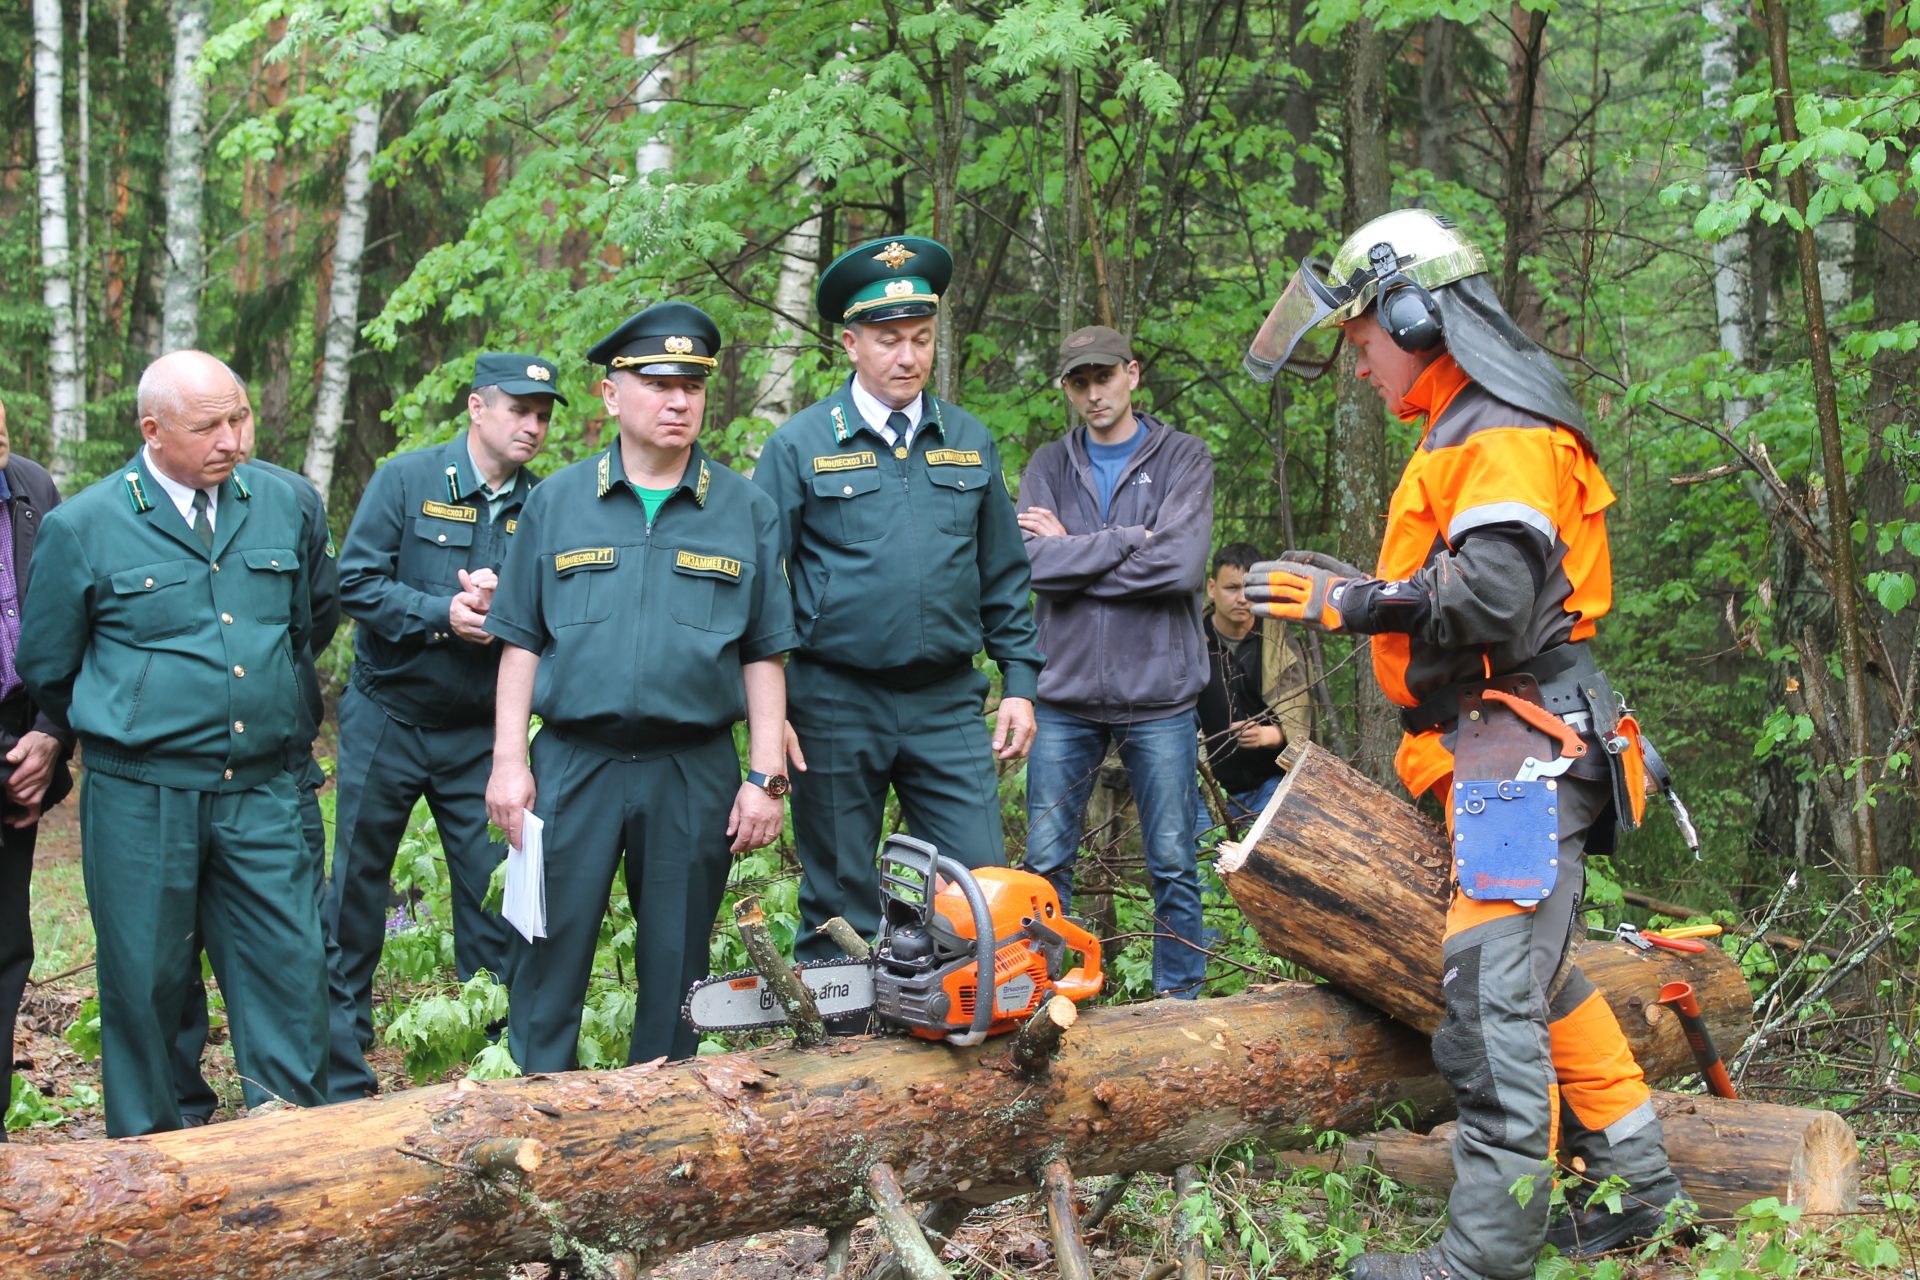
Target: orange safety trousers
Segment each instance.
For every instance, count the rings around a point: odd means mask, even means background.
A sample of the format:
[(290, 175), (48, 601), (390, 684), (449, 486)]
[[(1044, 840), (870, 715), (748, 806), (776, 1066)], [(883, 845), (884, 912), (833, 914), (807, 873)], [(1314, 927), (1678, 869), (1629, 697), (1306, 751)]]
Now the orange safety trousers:
[[(1650, 1100), (1650, 1090), (1613, 1011), (1597, 988), (1569, 1010), (1551, 1017), (1547, 1027), (1556, 1083), (1550, 1087), (1551, 1147), (1558, 1150), (1560, 1105), (1563, 1100), (1583, 1127), (1600, 1132)], [(1443, 936), (1446, 940), (1475, 927), (1537, 910), (1508, 901), (1485, 901), (1468, 898), (1454, 883)], [(1452, 827), (1451, 772), (1432, 788)], [(1579, 912), (1575, 903), (1575, 930)]]

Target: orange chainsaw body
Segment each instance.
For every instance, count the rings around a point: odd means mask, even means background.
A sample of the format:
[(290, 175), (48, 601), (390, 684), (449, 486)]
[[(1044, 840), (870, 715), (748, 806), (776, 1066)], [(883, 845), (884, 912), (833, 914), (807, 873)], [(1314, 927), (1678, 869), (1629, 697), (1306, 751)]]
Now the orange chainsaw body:
[[(943, 858), (930, 904), (919, 894), (890, 898), (888, 926), (875, 961), (875, 1008), (882, 1017), (925, 1039), (953, 1039), (975, 1027), (981, 968), (977, 912), (959, 878), (964, 876), (985, 906), (993, 937), (991, 983), (996, 1000), (985, 1033), (992, 1036), (1014, 1029), (1056, 993), (1078, 1003), (1098, 993), (1104, 980), (1099, 940), (1064, 914), (1054, 887), (1042, 876), (1012, 868), (990, 867), (968, 870)], [(1081, 952), (1082, 962), (1070, 971), (1064, 967), (1067, 950)]]

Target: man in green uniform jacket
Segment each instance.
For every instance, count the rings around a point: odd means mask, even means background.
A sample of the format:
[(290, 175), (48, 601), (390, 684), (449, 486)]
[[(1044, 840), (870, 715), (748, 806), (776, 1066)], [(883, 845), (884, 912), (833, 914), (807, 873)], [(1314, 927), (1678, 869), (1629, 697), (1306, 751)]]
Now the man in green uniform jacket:
[[(934, 240), (902, 237), (859, 245), (839, 257), (820, 278), (815, 304), (828, 323), (837, 324), (854, 373), (839, 390), (777, 428), (762, 451), (753, 479), (780, 507), (782, 551), (792, 585), (800, 645), (789, 673), (791, 722), (796, 846), (805, 873), (799, 897), (804, 924), (796, 948), (802, 959), (828, 958), (838, 950), (814, 929), (837, 914), (868, 938), (880, 925), (876, 854), (888, 785), (894, 788), (910, 831), (969, 866), (1005, 864), (995, 761), (1025, 757), (1033, 736), (1033, 700), (1041, 660), (1031, 608), (1029, 563), (994, 441), (977, 418), (926, 393), (940, 295), (951, 275), (951, 256)], [(981, 715), (988, 682), (972, 663), (982, 646), (1001, 668), (1004, 691), (991, 740)]]
[[(774, 505), (741, 476), (707, 457), (695, 444), (720, 337), (705, 313), (685, 303), (661, 303), (634, 316), (594, 347), (588, 358), (609, 368), (600, 394), (619, 431), (605, 451), (555, 473), (528, 502), (486, 627), (505, 642), (499, 674), (497, 737), (487, 811), (518, 848), (528, 809), (544, 823), (545, 938), (512, 937), (510, 1051), (524, 1072), (571, 1070), (593, 957), (614, 874), (624, 853), (627, 891), (635, 919), (636, 1007), (629, 1062), (691, 1056), (698, 1039), (678, 1015), (685, 991), (707, 972), (708, 941), (733, 855), (763, 846), (781, 831), (786, 778), (779, 776), (784, 700), (782, 656), (797, 640), (780, 564)], [(751, 770), (743, 782), (731, 726), (747, 720)], [(530, 712), (543, 719), (528, 762)]]
[(384, 941), (391, 869), (415, 803), (424, 795), (435, 820), (451, 882), (456, 971), (462, 982), (483, 969), (502, 978), (507, 927), (484, 903), (491, 875), (505, 852), (487, 834), (485, 805), (499, 648), (482, 625), (523, 506), (537, 479), (524, 465), (543, 447), (557, 393), (553, 364), (530, 355), (489, 353), (479, 356), (468, 400), (469, 429), (449, 442), (393, 458), (374, 473), (339, 555), (343, 608), (358, 621), (351, 686), (338, 704), (336, 834), (325, 916), (338, 948), (330, 958), (330, 1092), (333, 1102), (362, 1098), (378, 1087), (363, 1055), (372, 1038), (371, 989)]
[(86, 769), (81, 801), (84, 876), (96, 931), (107, 1130), (114, 1137), (180, 1128), (170, 1050), (192, 986), (196, 924), (226, 1000), (235, 1054), (250, 1106), (275, 1097), (306, 1107), (324, 1101), (326, 1023), (321, 932), (287, 755), (302, 707), (293, 658), (309, 641), (310, 593), (299, 501), (282, 481), (238, 464), (243, 398), (225, 365), (202, 352), (164, 355), (143, 374), (138, 392), (145, 448), (125, 466), (47, 515), (37, 549), (18, 665), (35, 698), (66, 718), (78, 735)]
[[(288, 485), (299, 500), (303, 523), (303, 559), (308, 570), (311, 625), (308, 642), (295, 656), (296, 677), (302, 694), (298, 727), (288, 747), (288, 768), (296, 786), (302, 830), (310, 857), (316, 905), (324, 901), (326, 834), (317, 794), (327, 777), (313, 756), (312, 747), (326, 712), (314, 656), (328, 647), (340, 621), (337, 566), (324, 502), (318, 488), (306, 476), (254, 456), (257, 429), (245, 383), (234, 375), (243, 402), (237, 423), (242, 461)], [(183, 1125), (191, 1127), (209, 1122), (219, 1101), (199, 1070), (208, 1035), (208, 1012), (196, 955), (193, 973), (195, 992), (189, 994), (185, 1019), (176, 1040), (175, 1074)], [(329, 932), (325, 939), (330, 960), (335, 949)]]

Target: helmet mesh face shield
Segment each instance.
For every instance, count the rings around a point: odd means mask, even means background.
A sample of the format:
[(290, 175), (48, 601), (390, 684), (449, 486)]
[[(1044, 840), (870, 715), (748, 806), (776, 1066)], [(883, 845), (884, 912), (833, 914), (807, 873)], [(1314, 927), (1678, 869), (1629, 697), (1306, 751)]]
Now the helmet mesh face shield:
[(1380, 280), (1370, 261), (1372, 249), (1384, 243), (1392, 249), (1398, 272), (1430, 291), (1488, 270), (1484, 256), (1446, 219), (1421, 209), (1404, 209), (1371, 220), (1348, 237), (1325, 268), (1309, 260), (1297, 270), (1250, 347), (1243, 365), (1254, 379), (1267, 383), (1282, 366), (1322, 365), (1319, 359), (1303, 359), (1295, 350), (1313, 328), (1338, 326), (1363, 314), (1376, 302)]
[[(1244, 368), (1256, 381), (1270, 383), (1278, 370), (1296, 358), (1296, 350), (1309, 333), (1317, 329), (1341, 306), (1342, 296), (1328, 285), (1321, 276), (1322, 265), (1310, 259), (1296, 270), (1255, 337), (1243, 361)], [(1309, 358), (1308, 363), (1321, 364), (1320, 358)]]

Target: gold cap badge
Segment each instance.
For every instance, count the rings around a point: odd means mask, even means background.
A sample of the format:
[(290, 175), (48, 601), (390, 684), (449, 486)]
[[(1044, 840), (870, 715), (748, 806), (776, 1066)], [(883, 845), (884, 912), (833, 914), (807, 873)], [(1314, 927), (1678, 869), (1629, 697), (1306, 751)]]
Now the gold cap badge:
[(890, 242), (881, 252), (874, 255), (874, 260), (881, 262), (890, 269), (897, 271), (909, 260), (916, 255), (900, 241)]
[(551, 381), (551, 372), (543, 366), (531, 363), (526, 369), (526, 376), (534, 381), (545, 382)]
[(664, 339), (664, 349), (667, 353), (679, 355), (691, 353), (693, 349), (693, 344), (691, 338), (684, 336), (670, 336)]

